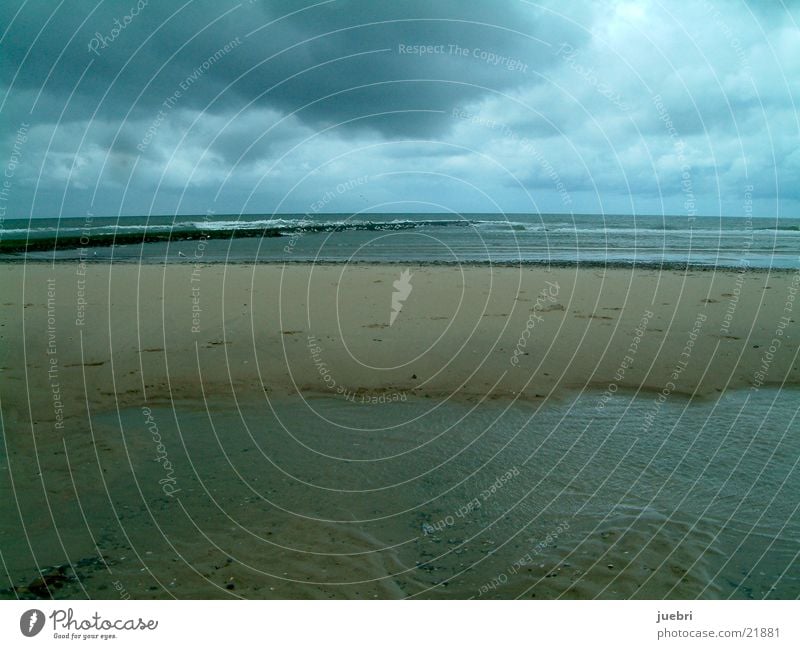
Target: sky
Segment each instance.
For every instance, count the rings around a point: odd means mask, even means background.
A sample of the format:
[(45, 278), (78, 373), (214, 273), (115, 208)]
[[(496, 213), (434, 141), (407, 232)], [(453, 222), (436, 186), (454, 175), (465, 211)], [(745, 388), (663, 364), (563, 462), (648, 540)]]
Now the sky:
[(4, 168), (0, 196), (0, 218), (109, 216), (126, 215), (362, 212), (557, 213), (708, 215), (800, 216), (800, 3), (783, 1), (564, 1), (539, 3), (520, 0), (241, 0), (122, 0), (106, 1), (4, 0), (0, 5), (0, 163)]

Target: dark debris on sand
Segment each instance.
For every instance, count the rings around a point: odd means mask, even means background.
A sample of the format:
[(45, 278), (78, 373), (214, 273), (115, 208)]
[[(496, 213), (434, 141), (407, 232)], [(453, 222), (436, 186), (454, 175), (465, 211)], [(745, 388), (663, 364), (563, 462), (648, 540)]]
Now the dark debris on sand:
[(98, 569), (107, 569), (109, 565), (109, 559), (105, 556), (82, 558), (73, 564), (67, 563), (39, 569), (39, 575), (27, 584), (0, 590), (0, 598), (39, 599), (57, 599), (59, 594), (68, 586), (76, 586)]

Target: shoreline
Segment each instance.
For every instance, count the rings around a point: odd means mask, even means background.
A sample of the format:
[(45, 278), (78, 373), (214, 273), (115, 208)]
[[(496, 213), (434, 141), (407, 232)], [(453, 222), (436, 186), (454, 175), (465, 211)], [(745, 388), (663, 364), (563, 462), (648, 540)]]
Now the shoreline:
[(165, 260), (157, 257), (125, 258), (104, 258), (100, 259), (83, 257), (59, 258), (50, 261), (38, 258), (32, 260), (3, 258), (0, 253), (0, 266), (56, 266), (77, 264), (107, 266), (113, 265), (174, 266), (298, 266), (335, 267), (350, 266), (369, 267), (396, 266), (478, 268), (518, 268), (522, 270), (527, 268), (591, 270), (601, 269), (614, 270), (638, 270), (672, 272), (684, 271), (719, 272), (786, 274), (800, 274), (800, 255), (796, 267), (760, 266), (748, 264), (728, 265), (715, 265), (695, 263), (662, 263), (631, 261), (627, 262), (518, 260), (514, 261), (488, 261), (389, 260), (322, 260), (296, 259), (274, 260), (270, 259), (248, 260), (215, 260), (182, 258)]

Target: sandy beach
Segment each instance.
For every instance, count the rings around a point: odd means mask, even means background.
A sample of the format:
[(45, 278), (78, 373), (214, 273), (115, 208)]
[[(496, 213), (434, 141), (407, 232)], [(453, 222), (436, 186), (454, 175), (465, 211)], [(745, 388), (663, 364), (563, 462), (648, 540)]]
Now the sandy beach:
[[(55, 421), (56, 414), (48, 406), (53, 370), (58, 374), (65, 418), (83, 414), (87, 406), (101, 410), (159, 400), (207, 395), (245, 391), (379, 394), (399, 392), (436, 396), (541, 398), (590, 387), (661, 391), (670, 383), (672, 393), (706, 395), (729, 388), (798, 383), (796, 300), (800, 276), (792, 272), (685, 271), (458, 267), (413, 267), (412, 290), (390, 327), (393, 286), (404, 267), (363, 265), (186, 265), (37, 264), (0, 266), (4, 291), (2, 310), (4, 409), (24, 418), (30, 405), (37, 421)], [(677, 362), (687, 361), (674, 378)]]
[[(4, 479), (14, 496), (3, 503), (4, 560), (15, 568), (4, 596), (52, 596), (132, 597), (508, 597), (712, 597), (727, 593), (703, 558), (724, 556), (717, 539), (727, 520), (711, 518), (701, 507), (657, 507), (625, 495), (640, 473), (607, 483), (608, 475), (582, 476), (584, 464), (619, 444), (619, 456), (604, 458), (606, 468), (627, 456), (623, 440), (586, 426), (585, 412), (603, 422), (625, 417), (624, 400), (647, 396), (636, 439), (645, 438), (688, 408), (703, 418), (721, 394), (753, 395), (796, 386), (800, 376), (796, 314), (800, 274), (794, 272), (680, 271), (373, 265), (64, 264), (2, 264), (0, 392), (4, 438)], [(508, 446), (545, 405), (558, 433), (528, 438), (521, 449)], [(453, 561), (446, 579), (425, 563), (444, 547)], [(450, 522), (469, 519), (480, 541), (449, 535)], [(492, 425), (493, 415), (518, 418), (513, 437)], [(693, 456), (697, 430), (685, 424), (686, 433), (684, 458)], [(773, 501), (753, 489), (752, 512), (762, 512)], [(642, 461), (641, 473), (660, 457), (654, 432), (652, 454)], [(580, 462), (575, 437), (585, 436), (587, 454)], [(555, 510), (541, 484), (564, 500)], [(571, 409), (577, 394), (586, 405), (580, 415)], [(617, 481), (620, 492), (604, 498), (604, 489)], [(795, 423), (774, 433), (778, 445)], [(795, 549), (774, 537), (785, 557)], [(701, 493), (687, 481), (681, 484), (687, 495)], [(658, 477), (659, 494), (673, 474)], [(459, 423), (462, 410), (478, 423)], [(525, 573), (525, 588), (509, 577)], [(662, 576), (647, 582), (645, 568)], [(406, 429), (392, 429), (398, 415)]]

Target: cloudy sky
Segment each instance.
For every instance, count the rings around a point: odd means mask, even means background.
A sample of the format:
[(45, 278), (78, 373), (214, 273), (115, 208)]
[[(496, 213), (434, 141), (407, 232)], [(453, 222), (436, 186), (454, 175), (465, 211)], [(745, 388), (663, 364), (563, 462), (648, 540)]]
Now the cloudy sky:
[(376, 211), (541, 212), (741, 215), (750, 191), (756, 216), (800, 216), (800, 5), (786, 1), (564, 1), (539, 3), (520, 0), (186, 0), (73, 0), (4, 0), (0, 5), (0, 133), (5, 217), (101, 215)]

